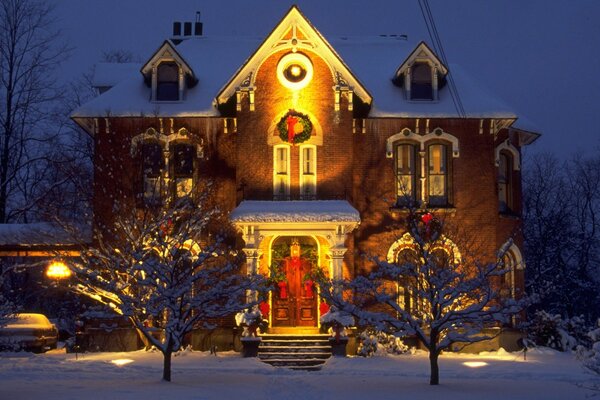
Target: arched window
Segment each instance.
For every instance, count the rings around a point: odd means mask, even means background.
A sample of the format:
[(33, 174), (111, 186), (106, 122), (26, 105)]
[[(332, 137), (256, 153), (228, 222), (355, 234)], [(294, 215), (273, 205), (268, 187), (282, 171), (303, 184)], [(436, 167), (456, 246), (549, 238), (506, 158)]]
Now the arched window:
[(165, 165), (165, 161), (163, 153), (163, 148), (160, 142), (149, 141), (143, 143), (141, 147), (143, 191), (144, 204), (151, 205), (161, 204), (163, 193), (164, 193), (162, 173)]
[(416, 156), (417, 148), (415, 145), (407, 143), (401, 143), (396, 146), (395, 158), (397, 205), (402, 206), (411, 206), (416, 203), (417, 195), (417, 187), (416, 183), (417, 169)]
[(447, 146), (444, 144), (429, 144), (427, 152), (427, 180), (428, 198), (427, 203), (432, 206), (446, 206), (448, 203), (448, 163)]
[(411, 100), (433, 100), (432, 70), (430, 64), (422, 62), (417, 62), (412, 65), (411, 70)]
[(179, 101), (179, 66), (174, 62), (163, 62), (158, 65), (157, 72), (156, 101)]
[(191, 195), (193, 186), (194, 170), (195, 148), (192, 144), (186, 143), (178, 143), (171, 145), (171, 157), (172, 171), (175, 188), (175, 194), (177, 198), (187, 197)]
[(499, 153), (498, 162), (498, 174), (497, 179), (498, 185), (498, 189), (499, 211), (504, 213), (513, 211), (514, 207), (513, 200), (513, 180), (512, 176), (513, 172), (513, 157), (508, 153), (504, 151)]

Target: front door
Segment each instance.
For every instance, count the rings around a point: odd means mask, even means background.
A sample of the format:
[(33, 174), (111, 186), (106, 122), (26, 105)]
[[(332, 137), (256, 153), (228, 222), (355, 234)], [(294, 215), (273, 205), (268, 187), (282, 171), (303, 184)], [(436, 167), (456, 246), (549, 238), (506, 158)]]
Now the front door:
[(309, 274), (312, 266), (310, 261), (306, 259), (298, 257), (286, 257), (283, 261), (283, 269), (286, 279), (280, 282), (273, 294), (273, 326), (298, 326), (317, 327), (317, 305), (316, 292), (313, 282), (309, 278)]

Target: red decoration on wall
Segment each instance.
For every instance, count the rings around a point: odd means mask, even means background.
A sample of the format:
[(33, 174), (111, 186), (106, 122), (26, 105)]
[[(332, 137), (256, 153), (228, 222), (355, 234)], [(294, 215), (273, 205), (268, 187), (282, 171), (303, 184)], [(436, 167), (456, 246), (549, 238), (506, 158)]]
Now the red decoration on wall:
[(325, 314), (330, 311), (330, 306), (326, 303), (325, 302), (321, 302), (319, 309), (320, 316), (324, 315)]
[(305, 295), (307, 298), (311, 298), (314, 296), (313, 292), (314, 282), (310, 279), (309, 279), (304, 282), (305, 294)]
[(264, 319), (268, 319), (270, 311), (270, 307), (267, 301), (261, 301), (258, 306), (261, 313)]
[(282, 299), (287, 299), (288, 296), (287, 283), (288, 282), (282, 281), (278, 283), (279, 289), (279, 298)]

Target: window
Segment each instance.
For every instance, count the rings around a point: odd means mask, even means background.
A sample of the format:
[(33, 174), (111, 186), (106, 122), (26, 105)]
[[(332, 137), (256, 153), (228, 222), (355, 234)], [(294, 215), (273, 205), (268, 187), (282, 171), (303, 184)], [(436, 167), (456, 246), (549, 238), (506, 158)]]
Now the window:
[(179, 66), (174, 62), (163, 62), (158, 65), (157, 72), (156, 101), (179, 101)]
[(274, 173), (273, 178), (273, 196), (275, 200), (285, 200), (289, 198), (290, 175), (289, 154), (290, 150), (289, 146), (274, 146), (274, 165), (273, 169)]
[(316, 146), (300, 146), (300, 197), (304, 200), (311, 200), (316, 198)]
[(160, 143), (156, 142), (147, 142), (142, 145), (142, 164), (143, 186), (143, 194), (144, 202), (149, 205), (159, 204), (162, 200), (163, 186), (162, 171), (165, 165), (165, 162), (163, 154), (163, 149)]
[(428, 204), (434, 206), (444, 206), (448, 204), (448, 183), (447, 146), (442, 144), (432, 144), (428, 146), (428, 174), (427, 178), (428, 194)]
[(419, 62), (413, 64), (411, 68), (411, 81), (410, 96), (411, 100), (433, 100), (432, 70), (428, 63)]
[(513, 210), (513, 194), (512, 181), (513, 161), (512, 156), (504, 152), (500, 152), (498, 159), (498, 188), (499, 210), (501, 212), (509, 212)]
[(419, 264), (418, 258), (416, 252), (410, 248), (404, 248), (397, 253), (396, 262), (399, 265), (410, 266), (414, 266), (415, 270), (415, 276), (403, 276), (398, 282), (397, 300), (400, 307), (406, 311), (413, 312), (417, 309), (417, 300), (416, 293), (419, 283), (417, 278), (418, 274), (416, 270), (418, 268)]
[(175, 197), (180, 198), (190, 196), (192, 192), (194, 169), (194, 155), (195, 149), (193, 145), (185, 143), (179, 143), (172, 146), (172, 168), (175, 187)]
[(415, 160), (416, 150), (416, 146), (411, 144), (399, 144), (396, 148), (396, 158), (395, 162), (396, 166), (397, 203), (399, 206), (411, 206), (416, 200), (416, 164)]

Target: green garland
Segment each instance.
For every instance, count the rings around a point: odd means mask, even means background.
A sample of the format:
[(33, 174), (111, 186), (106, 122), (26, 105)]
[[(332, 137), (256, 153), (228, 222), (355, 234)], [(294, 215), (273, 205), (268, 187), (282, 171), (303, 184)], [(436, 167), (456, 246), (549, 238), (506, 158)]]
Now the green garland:
[(291, 115), (299, 119), (299, 123), (301, 123), (303, 127), (303, 131), (295, 135), (293, 143), (295, 144), (304, 142), (310, 139), (313, 127), (312, 123), (307, 115), (291, 110), (283, 116), (277, 125), (279, 132), (280, 137), (284, 142), (288, 142), (288, 136), (287, 117)]

